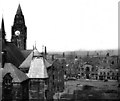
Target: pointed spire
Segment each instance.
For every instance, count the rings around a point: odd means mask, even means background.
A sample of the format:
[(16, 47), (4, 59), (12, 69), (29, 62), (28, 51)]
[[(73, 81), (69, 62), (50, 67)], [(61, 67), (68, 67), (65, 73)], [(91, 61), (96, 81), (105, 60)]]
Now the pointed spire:
[(6, 35), (5, 32), (4, 20), (2, 16), (1, 28), (1, 32), (2, 36), (1, 36), (4, 40)]
[(22, 14), (22, 10), (20, 4), (19, 4), (16, 14)]
[(3, 16), (2, 18), (1, 29), (3, 31), (5, 31), (4, 22)]

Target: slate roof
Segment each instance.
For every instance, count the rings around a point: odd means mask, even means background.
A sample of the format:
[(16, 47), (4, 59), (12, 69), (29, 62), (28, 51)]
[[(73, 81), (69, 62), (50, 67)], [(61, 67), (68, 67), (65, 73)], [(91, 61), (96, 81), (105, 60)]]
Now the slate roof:
[(25, 59), (26, 59), (33, 50), (21, 50), (21, 52), (23, 55)]
[(33, 50), (29, 55), (23, 62), (19, 67), (20, 68), (29, 68), (30, 66), (31, 61), (33, 56)]
[(43, 57), (35, 57), (31, 62), (30, 68), (28, 74), (27, 74), (29, 78), (48, 78), (47, 70), (45, 65), (44, 62)]
[(44, 63), (46, 68), (50, 67), (52, 64), (50, 64), (45, 58)]
[(10, 63), (5, 63), (4, 67), (2, 71), (2, 77), (3, 77), (8, 73), (10, 73), (13, 79), (12, 83), (13, 82), (19, 82), (20, 83), (28, 79), (28, 76), (17, 68), (12, 64)]
[(17, 67), (19, 67), (19, 66), (25, 59), (23, 55), (19, 49), (16, 47), (18, 46), (16, 46), (12, 43), (11, 42), (7, 42), (5, 45), (4, 49), (2, 50), (5, 50), (7, 52), (6, 55), (6, 63), (12, 63), (13, 64)]
[(29, 70), (27, 75), (28, 75), (29, 78), (48, 78), (47, 70), (47, 66), (48, 67), (52, 65), (48, 63), (37, 49), (34, 49), (36, 50), (32, 50), (34, 51), (30, 53), (32, 54), (28, 55), (31, 57), (32, 55), (32, 60), (31, 61)]
[[(23, 62), (23, 63), (18, 67), (22, 69), (23, 68), (30, 68), (31, 62), (33, 58), (33, 57), (37, 57), (42, 56), (40, 52), (37, 51), (39, 50), (34, 49), (36, 50), (33, 50)], [(44, 63), (46, 68), (50, 67), (52, 65), (45, 59), (44, 58)]]

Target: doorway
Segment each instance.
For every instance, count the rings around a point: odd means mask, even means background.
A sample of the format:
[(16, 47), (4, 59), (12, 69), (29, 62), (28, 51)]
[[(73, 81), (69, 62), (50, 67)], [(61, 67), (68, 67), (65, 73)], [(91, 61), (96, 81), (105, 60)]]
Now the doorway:
[(89, 77), (90, 72), (90, 68), (88, 67), (87, 66), (85, 71), (86, 73), (86, 79), (90, 79), (90, 75)]

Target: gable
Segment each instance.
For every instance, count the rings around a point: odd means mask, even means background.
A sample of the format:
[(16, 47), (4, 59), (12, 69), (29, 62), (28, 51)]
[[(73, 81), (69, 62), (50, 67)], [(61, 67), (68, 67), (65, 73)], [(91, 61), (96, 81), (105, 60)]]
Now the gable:
[(12, 78), (14, 79), (11, 81), (16, 82), (21, 82), (28, 79), (27, 75), (15, 67), (13, 64), (9, 63), (5, 63), (4, 67), (2, 71), (2, 76), (3, 78), (6, 74), (10, 73)]

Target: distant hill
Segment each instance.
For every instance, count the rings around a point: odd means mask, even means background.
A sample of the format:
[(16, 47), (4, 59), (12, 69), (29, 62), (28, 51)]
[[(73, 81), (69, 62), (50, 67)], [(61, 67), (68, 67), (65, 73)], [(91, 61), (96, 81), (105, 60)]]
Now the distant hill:
[(75, 51), (75, 54), (78, 55), (84, 56), (85, 55), (90, 54), (88, 55), (93, 55), (94, 56), (98, 54), (103, 56), (107, 54), (108, 52), (110, 56), (114, 55), (118, 55), (118, 50), (97, 50), (95, 51)]
[[(107, 54), (108, 52), (110, 56), (114, 55), (118, 55), (118, 50), (117, 49), (115, 50), (97, 50), (93, 51), (83, 50), (69, 51), (65, 51), (65, 53), (64, 51), (65, 55), (71, 55), (84, 56), (88, 54), (94, 56), (98, 54), (103, 56)], [(64, 53), (62, 52), (49, 52), (49, 54), (53, 54), (56, 55), (54, 54), (59, 55), (57, 54), (61, 55)]]

